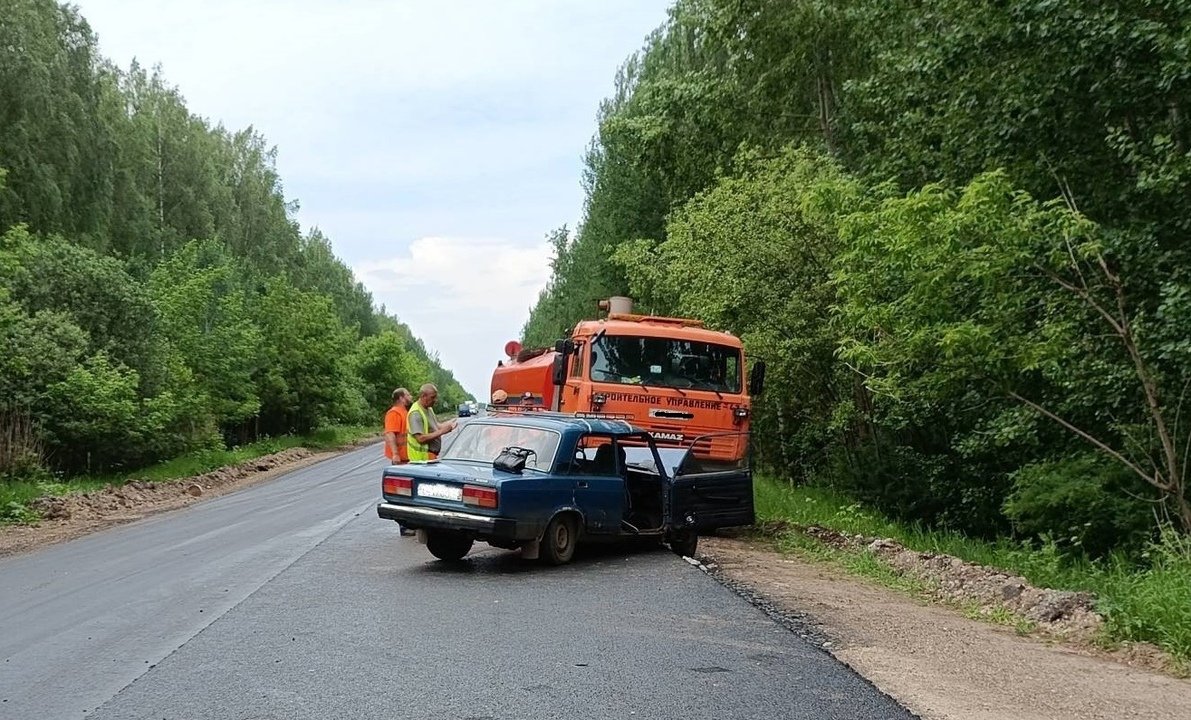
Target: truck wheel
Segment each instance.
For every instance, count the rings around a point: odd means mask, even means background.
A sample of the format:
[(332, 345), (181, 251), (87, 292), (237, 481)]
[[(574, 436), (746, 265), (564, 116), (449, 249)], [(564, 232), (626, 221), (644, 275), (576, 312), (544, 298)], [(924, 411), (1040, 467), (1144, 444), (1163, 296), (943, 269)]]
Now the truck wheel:
[(427, 536), (427, 549), (437, 558), (444, 561), (452, 562), (461, 560), (470, 550), (473, 544), (473, 540), (465, 535), (454, 533), (438, 531), (430, 531)]
[(574, 555), (577, 538), (577, 524), (573, 516), (568, 514), (563, 514), (554, 517), (548, 525), (541, 542), (540, 549), (541, 558), (547, 563), (553, 565), (560, 565), (569, 562)]
[(697, 551), (698, 535), (692, 531), (684, 531), (671, 536), (669, 543), (671, 550), (679, 556), (690, 557), (694, 557)]

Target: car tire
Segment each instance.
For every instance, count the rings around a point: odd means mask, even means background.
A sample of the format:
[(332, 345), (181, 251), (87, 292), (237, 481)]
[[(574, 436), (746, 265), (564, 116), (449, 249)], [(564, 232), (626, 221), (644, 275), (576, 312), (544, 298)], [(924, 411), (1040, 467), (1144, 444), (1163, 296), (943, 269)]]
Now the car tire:
[(698, 541), (698, 534), (692, 531), (685, 531), (671, 536), (669, 542), (671, 550), (676, 554), (683, 557), (694, 557), (697, 551)]
[(570, 561), (573, 557), (578, 537), (578, 525), (573, 515), (567, 514), (561, 514), (554, 517), (548, 524), (540, 545), (540, 558), (549, 565), (561, 565)]
[(449, 562), (455, 562), (460, 560), (471, 550), (473, 543), (472, 538), (456, 533), (433, 531), (427, 534), (427, 548), (432, 555), (441, 560)]

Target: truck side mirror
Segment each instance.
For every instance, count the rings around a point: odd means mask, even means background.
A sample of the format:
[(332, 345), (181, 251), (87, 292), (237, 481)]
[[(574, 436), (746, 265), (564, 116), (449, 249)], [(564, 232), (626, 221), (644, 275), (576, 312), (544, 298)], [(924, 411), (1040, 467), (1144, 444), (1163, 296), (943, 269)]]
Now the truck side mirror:
[(758, 397), (763, 393), (766, 365), (764, 361), (755, 361), (750, 372), (748, 388), (750, 396), (754, 397)]
[(565, 384), (566, 378), (566, 361), (567, 355), (560, 352), (556, 354), (553, 360), (552, 373), (552, 385), (559, 386)]
[(554, 351), (558, 353), (565, 353), (565, 340), (560, 339), (555, 341), (554, 347)]

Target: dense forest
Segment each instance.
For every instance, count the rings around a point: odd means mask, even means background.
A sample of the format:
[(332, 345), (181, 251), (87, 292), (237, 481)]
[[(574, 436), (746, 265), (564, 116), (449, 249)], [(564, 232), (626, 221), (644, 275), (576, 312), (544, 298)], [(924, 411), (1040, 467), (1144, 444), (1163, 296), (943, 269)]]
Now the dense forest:
[(294, 218), (297, 203), (285, 197), (274, 163), (276, 151), (253, 128), (233, 132), (189, 112), (179, 91), (169, 86), (160, 73), (134, 65), (125, 72), (99, 56), (96, 37), (76, 9), (47, 0), (0, 0), (0, 348), (0, 478), (35, 478), (47, 472), (107, 472), (140, 466), (191, 451), (340, 423), (378, 424), (394, 386), (437, 382), (444, 408), (466, 399), (463, 388), (409, 329), (373, 300), (317, 229), (303, 233)]
[(753, 438), (760, 463), (787, 482), (824, 484), (903, 519), (988, 537), (1038, 538), (1081, 556), (1136, 551), (1165, 527), (1191, 531), (1187, 470), (1191, 452), (1191, 245), (1191, 0), (1010, 0), (998, 3), (938, 0), (676, 0), (666, 21), (620, 69), (585, 158), (585, 214), (579, 228), (553, 230), (553, 274), (524, 329), (526, 344), (548, 344), (609, 294), (631, 294), (649, 312), (695, 316), (744, 338), (748, 354), (768, 363), (768, 389), (756, 406)]

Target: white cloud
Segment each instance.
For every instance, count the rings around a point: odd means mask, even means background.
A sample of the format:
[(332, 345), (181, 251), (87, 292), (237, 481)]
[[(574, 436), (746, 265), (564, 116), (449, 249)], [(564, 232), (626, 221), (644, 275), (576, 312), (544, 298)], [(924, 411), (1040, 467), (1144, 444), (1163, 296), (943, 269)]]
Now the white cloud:
[(430, 347), (438, 351), (443, 364), (452, 370), (468, 391), (480, 398), (486, 397), (492, 368), (503, 355), (503, 346), (507, 341), (518, 337), (527, 312), (549, 277), (550, 246), (545, 241), (527, 246), (495, 238), (421, 237), (410, 244), (407, 255), (360, 263), (353, 268), (357, 277), (372, 291), (375, 299), (407, 324)]

